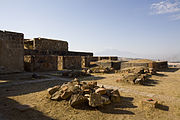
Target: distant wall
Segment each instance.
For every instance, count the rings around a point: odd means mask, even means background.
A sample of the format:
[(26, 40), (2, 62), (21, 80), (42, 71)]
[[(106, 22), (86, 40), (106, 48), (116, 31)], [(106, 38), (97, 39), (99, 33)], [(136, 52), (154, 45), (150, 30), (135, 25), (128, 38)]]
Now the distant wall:
[(140, 66), (149, 67), (149, 63), (134, 63), (122, 62), (121, 65), (121, 69), (128, 68), (129, 67), (133, 67)]
[(115, 61), (118, 60), (118, 57), (114, 56), (96, 56), (92, 57), (91, 61), (93, 62), (101, 60), (111, 60)]
[(0, 31), (0, 69), (1, 67), (0, 72), (5, 73), (17, 72), (21, 72), (24, 71), (24, 44), (23, 39), (24, 41), (24, 35), (22, 33), (18, 33), (6, 31)]
[(154, 67), (155, 69), (160, 71), (168, 68), (168, 62), (166, 61), (158, 61), (154, 63)]

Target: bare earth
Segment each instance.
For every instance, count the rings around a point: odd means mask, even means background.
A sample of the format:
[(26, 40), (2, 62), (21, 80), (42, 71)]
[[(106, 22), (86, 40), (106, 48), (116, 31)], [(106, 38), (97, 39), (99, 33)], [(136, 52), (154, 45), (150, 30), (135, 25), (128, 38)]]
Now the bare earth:
[[(39, 81), (30, 78), (30, 74), (24, 73), (24, 77), (20, 79), (20, 75), (18, 74), (5, 76), (1, 75), (0, 78), (0, 120), (49, 120), (53, 119), (64, 120), (102, 120), (135, 120), (133, 119), (142, 120), (152, 119), (157, 120), (179, 120), (180, 118), (180, 70), (176, 69), (170, 69), (164, 72), (160, 72), (156, 75), (152, 76), (149, 83), (145, 86), (139, 85), (131, 85), (123, 83), (117, 82), (116, 81), (120, 76), (120, 74), (94, 74), (94, 76), (83, 78), (80, 79), (86, 81), (93, 80), (98, 82), (98, 84), (104, 85), (110, 87), (118, 88), (122, 97), (120, 103), (112, 104), (103, 107), (97, 108), (93, 108), (86, 106), (82, 105), (77, 109), (70, 107), (68, 102), (64, 100), (59, 102), (55, 101), (52, 101), (47, 98), (47, 94), (46, 89), (55, 85), (61, 84), (69, 79), (63, 79), (47, 75), (43, 73), (41, 78), (41, 80), (46, 79), (48, 80), (46, 81), (27, 83), (17, 85), (12, 83), (22, 82), (31, 80), (32, 81)], [(142, 109), (140, 102), (147, 98), (151, 98), (157, 100), (168, 108), (167, 110), (154, 109), (146, 110)]]

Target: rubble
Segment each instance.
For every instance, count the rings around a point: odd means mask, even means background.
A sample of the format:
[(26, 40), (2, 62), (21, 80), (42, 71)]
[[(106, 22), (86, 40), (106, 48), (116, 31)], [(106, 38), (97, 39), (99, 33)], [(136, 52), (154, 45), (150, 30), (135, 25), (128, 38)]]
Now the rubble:
[(108, 89), (104, 88), (103, 86), (101, 87), (97, 85), (97, 82), (80, 82), (76, 77), (73, 81), (66, 83), (60, 86), (60, 85), (47, 89), (49, 98), (52, 100), (57, 100), (55, 101), (64, 100), (68, 100), (70, 105), (73, 107), (86, 103), (90, 106), (92, 107), (96, 107), (101, 106), (115, 102), (119, 102), (120, 100), (120, 95), (118, 90)]
[(116, 82), (124, 82), (132, 84), (143, 84), (147, 81), (150, 76), (151, 78), (151, 75), (156, 73), (154, 69), (152, 69), (145, 67), (134, 67), (130, 68), (124, 69), (119, 72), (120, 73), (122, 74), (122, 77), (116, 80)]

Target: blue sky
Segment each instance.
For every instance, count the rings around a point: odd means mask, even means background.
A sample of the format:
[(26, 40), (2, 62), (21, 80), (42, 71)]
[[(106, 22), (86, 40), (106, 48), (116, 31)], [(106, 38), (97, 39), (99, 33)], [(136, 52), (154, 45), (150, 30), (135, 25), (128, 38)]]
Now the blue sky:
[[(180, 54), (180, 0), (0, 0), (0, 30), (7, 30), (19, 32), (23, 32), (25, 34), (25, 38), (43, 37), (63, 40), (67, 40), (69, 43), (70, 50), (83, 51), (91, 51), (98, 55), (106, 55), (105, 51), (113, 51), (109, 54), (117, 55), (117, 52), (127, 52), (139, 57), (166, 57), (170, 55), (175, 55)], [(131, 57), (131, 55), (127, 54), (122, 56)]]

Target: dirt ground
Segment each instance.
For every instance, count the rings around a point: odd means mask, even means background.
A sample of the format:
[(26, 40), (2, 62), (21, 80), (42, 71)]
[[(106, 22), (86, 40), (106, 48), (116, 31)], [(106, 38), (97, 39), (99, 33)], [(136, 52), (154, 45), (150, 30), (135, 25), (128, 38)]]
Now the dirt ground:
[[(144, 120), (150, 119), (159, 120), (180, 120), (180, 71), (179, 69), (172, 68), (168, 70), (163, 72), (158, 72), (158, 74), (153, 76), (150, 79), (148, 84), (144, 86), (140, 85), (131, 85), (123, 83), (117, 83), (115, 80), (119, 78), (120, 74), (95, 74), (90, 77), (81, 78), (81, 80), (90, 81), (96, 81), (100, 84), (111, 86), (122, 89), (127, 91), (120, 91), (121, 96), (121, 101), (118, 103), (116, 103), (97, 108), (93, 108), (83, 105), (78, 108), (74, 108), (70, 107), (68, 102), (64, 100), (62, 101), (52, 101), (47, 98), (47, 93), (46, 89), (53, 86), (66, 82), (59, 78), (46, 81), (29, 83), (24, 84), (7, 86), (2, 86), (14, 82), (19, 82), (23, 81), (32, 80), (30, 77), (31, 73), (28, 73), (27, 80), (25, 76), (23, 79), (17, 79), (22, 75), (17, 74), (5, 76), (0, 76), (0, 111), (0, 120), (50, 120), (54, 119), (61, 120), (93, 120), (135, 120), (133, 119)], [(148, 98), (151, 98), (158, 101), (164, 105), (166, 109), (143, 109), (140, 102)], [(51, 77), (44, 74), (41, 75), (46, 77), (41, 79), (50, 79)], [(153, 94), (153, 97), (148, 97), (148, 94)], [(15, 78), (15, 81), (11, 80)], [(140, 94), (143, 92), (145, 94)]]

